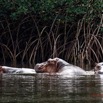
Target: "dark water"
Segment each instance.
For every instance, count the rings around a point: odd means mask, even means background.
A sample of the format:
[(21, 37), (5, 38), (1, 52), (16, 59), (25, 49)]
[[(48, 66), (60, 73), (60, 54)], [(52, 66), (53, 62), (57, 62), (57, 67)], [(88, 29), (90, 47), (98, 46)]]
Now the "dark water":
[(46, 74), (25, 75), (24, 75), (2, 74), (0, 76), (0, 103), (102, 103), (103, 101), (103, 79), (98, 76), (92, 76), (76, 77), (70, 78), (72, 77), (66, 77), (60, 76), (53, 74), (52, 75)]

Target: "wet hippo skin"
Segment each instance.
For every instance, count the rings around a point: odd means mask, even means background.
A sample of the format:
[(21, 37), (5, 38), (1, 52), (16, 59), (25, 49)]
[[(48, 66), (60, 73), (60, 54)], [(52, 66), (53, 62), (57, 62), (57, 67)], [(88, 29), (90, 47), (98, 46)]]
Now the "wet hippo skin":
[(80, 75), (86, 75), (86, 71), (81, 68), (77, 66), (75, 66), (71, 64), (70, 64), (64, 60), (59, 58), (55, 58), (51, 59), (51, 58), (46, 61), (47, 62), (40, 63), (38, 64), (34, 67), (37, 72), (40, 71), (38, 72), (42, 71), (40, 72), (53, 73), (66, 74), (71, 76)]

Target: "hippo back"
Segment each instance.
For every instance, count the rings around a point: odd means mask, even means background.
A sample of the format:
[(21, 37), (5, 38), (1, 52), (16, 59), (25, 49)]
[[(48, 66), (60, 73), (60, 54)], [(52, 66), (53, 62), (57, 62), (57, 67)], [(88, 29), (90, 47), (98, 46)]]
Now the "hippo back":
[(58, 59), (57, 64), (58, 64), (59, 72), (59, 73), (73, 75), (86, 75), (86, 71), (79, 67), (74, 65), (70, 64), (67, 62), (59, 58), (55, 58)]

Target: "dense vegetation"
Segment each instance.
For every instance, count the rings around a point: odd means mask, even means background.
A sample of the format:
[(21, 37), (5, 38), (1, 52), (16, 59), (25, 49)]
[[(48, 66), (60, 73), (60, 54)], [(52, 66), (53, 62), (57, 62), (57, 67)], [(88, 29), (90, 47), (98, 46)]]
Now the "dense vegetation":
[(91, 63), (102, 61), (103, 53), (103, 35), (102, 37), (103, 29), (103, 14), (102, 16), (103, 10), (103, 1), (101, 0), (28, 0), (0, 0), (0, 60), (4, 62), (9, 62), (7, 61), (16, 62), (21, 61), (21, 62), (25, 61), (34, 65), (38, 62), (41, 62), (46, 60), (50, 57), (59, 57), (64, 59), (71, 63), (84, 67), (87, 63), (90, 67)]

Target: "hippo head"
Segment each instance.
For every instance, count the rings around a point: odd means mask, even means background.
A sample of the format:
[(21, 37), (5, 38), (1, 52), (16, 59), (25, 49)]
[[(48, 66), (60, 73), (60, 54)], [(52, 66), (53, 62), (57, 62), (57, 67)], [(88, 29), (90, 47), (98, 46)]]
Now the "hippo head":
[(37, 63), (34, 68), (36, 72), (39, 72), (37, 73), (42, 72), (42, 68), (48, 63), (46, 62), (42, 62), (44, 63)]
[(58, 71), (57, 68), (57, 61), (55, 60), (48, 59), (48, 61), (41, 63), (35, 64), (37, 65), (33, 68), (37, 71), (36, 72), (52, 73), (56, 73)]
[(0, 73), (6, 73), (5, 69), (1, 66), (0, 67)]
[(94, 70), (96, 74), (100, 74), (103, 73), (103, 62), (99, 62), (101, 63), (95, 63), (95, 67)]
[(58, 72), (57, 61), (58, 60), (54, 60), (48, 59), (47, 63), (44, 67), (44, 71), (50, 73), (54, 73)]

